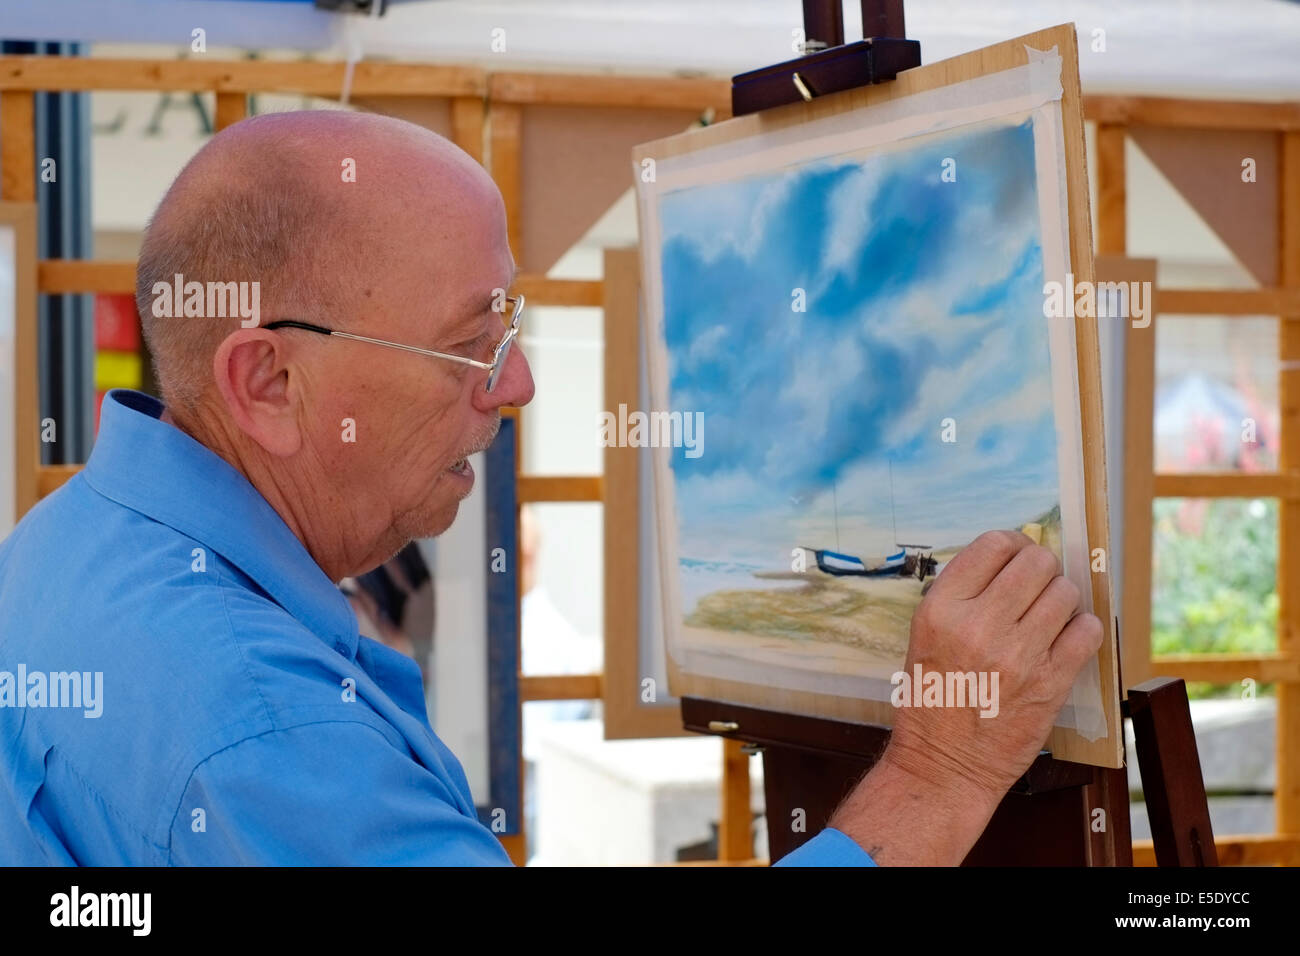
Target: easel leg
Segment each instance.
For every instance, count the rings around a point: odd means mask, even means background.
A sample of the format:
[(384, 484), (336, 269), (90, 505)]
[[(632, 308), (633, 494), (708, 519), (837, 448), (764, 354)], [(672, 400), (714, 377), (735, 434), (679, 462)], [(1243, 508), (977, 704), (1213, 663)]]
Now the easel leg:
[(1131, 825), (1127, 770), (1097, 768), (1095, 782), (1082, 788), (1085, 833), (1089, 833), (1088, 850), (1088, 866), (1133, 866)]
[(1158, 866), (1217, 866), (1218, 862), (1185, 685), (1182, 679), (1155, 678), (1129, 689), (1125, 712), (1133, 722), (1136, 750)]

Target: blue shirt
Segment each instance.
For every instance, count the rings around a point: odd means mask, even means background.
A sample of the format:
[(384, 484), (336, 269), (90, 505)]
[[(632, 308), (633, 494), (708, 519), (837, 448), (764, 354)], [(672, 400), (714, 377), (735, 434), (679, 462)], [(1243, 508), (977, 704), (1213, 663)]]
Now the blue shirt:
[[(273, 864), (331, 865), (390, 864), (507, 865), (511, 862), (493, 833), (478, 822), (464, 770), (430, 728), (418, 666), (407, 657), (361, 635), (349, 604), (270, 505), (235, 468), (180, 430), (159, 420), (162, 404), (138, 392), (115, 390), (104, 399), (99, 436), (86, 468), (31, 511), (0, 546), (0, 864), (112, 865)], [(808, 865), (871, 864), (869, 857), (842, 833), (827, 830), (781, 862)]]

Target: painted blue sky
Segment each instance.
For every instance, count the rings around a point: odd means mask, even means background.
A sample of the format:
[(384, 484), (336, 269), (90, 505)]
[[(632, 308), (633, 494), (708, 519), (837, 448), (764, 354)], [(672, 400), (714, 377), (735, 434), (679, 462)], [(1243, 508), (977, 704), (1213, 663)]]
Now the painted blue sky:
[[(1031, 120), (994, 122), (908, 141), (890, 152), (847, 155), (735, 181), (683, 189), (660, 197), (662, 272), (672, 409), (704, 412), (704, 454), (695, 460), (673, 453), (682, 554), (771, 564), (797, 544), (836, 548), (833, 508), (838, 507), (839, 549), (865, 555), (880, 552), (897, 540), (935, 545), (962, 544), (987, 528), (1015, 526), (1054, 505), (1059, 497), (1047, 323), (1042, 314), (1042, 267)], [(957, 443), (940, 441), (941, 420), (956, 419)], [(943, 160), (956, 160), (956, 182), (941, 182)], [(806, 291), (806, 313), (791, 310), (794, 288)], [(893, 464), (894, 508), (891, 516), (889, 466)]]

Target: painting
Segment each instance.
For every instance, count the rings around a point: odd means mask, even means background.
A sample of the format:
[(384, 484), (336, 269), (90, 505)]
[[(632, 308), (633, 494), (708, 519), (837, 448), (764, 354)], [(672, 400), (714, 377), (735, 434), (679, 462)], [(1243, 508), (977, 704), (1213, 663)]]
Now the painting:
[[(637, 154), (651, 396), (644, 443), (653, 449), (662, 605), (672, 692), (821, 716), (889, 723), (892, 677), (903, 669), (912, 614), (947, 561), (985, 530), (1018, 528), (1055, 552), (1092, 609), (1093, 585), (1075, 317), (1051, 302), (1074, 298), (1058, 57), (1032, 50), (1020, 82), (968, 83), (772, 128), (756, 121), (743, 132), (693, 149), (690, 134), (644, 147)], [(1086, 667), (1057, 723), (1072, 738), (1091, 743), (1112, 736), (1117, 701), (1102, 692), (1102, 666)]]

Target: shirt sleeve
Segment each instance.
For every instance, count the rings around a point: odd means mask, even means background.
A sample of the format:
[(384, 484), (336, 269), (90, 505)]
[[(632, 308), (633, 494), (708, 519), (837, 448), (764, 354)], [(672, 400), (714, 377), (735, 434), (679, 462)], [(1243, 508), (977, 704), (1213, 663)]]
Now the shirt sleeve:
[(855, 841), (837, 829), (827, 828), (773, 865), (778, 866), (805, 867), (873, 867), (878, 866), (868, 853)]
[(377, 729), (357, 721), (325, 721), (278, 730), (246, 739), (207, 758), (193, 772), (171, 825), (170, 860), (175, 865), (358, 865), (507, 866), (512, 863), (498, 840), (484, 825), (460, 812), (447, 782), (397, 748)]

